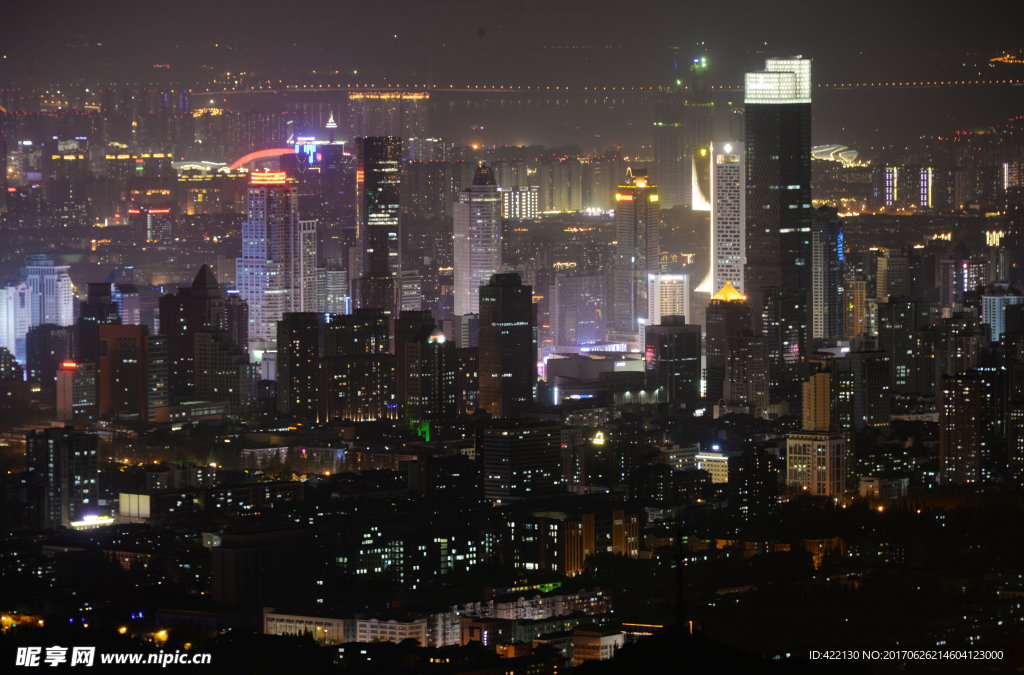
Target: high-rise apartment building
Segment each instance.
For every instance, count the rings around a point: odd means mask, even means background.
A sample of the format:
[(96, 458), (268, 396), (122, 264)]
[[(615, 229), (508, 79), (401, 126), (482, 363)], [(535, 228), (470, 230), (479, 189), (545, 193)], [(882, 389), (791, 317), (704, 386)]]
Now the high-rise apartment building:
[(19, 270), (19, 281), (24, 282), (29, 290), (29, 327), (48, 323), (60, 326), (71, 326), (74, 322), (73, 287), (69, 273), (70, 265), (58, 265), (49, 255), (31, 255), (26, 258), (25, 266)]
[(745, 241), (745, 192), (744, 147), (742, 142), (711, 143), (711, 261), (712, 295), (719, 292), (728, 281), (740, 292), (744, 293), (744, 278), (743, 271), (746, 254)]
[(355, 142), (355, 150), (357, 158), (356, 187), (357, 242), (360, 253), (360, 266), (357, 274), (350, 273), (351, 277), (378, 278), (397, 278), (401, 273), (401, 175), (402, 145), (401, 138), (394, 136), (358, 137)]
[(522, 186), (508, 188), (500, 187), (501, 205), (501, 219), (532, 219), (540, 216), (539, 199), (539, 186)]
[(626, 184), (619, 186), (616, 196), (616, 244), (613, 277), (615, 330), (617, 335), (623, 338), (634, 336), (632, 341), (638, 341), (639, 326), (638, 319), (645, 318), (648, 302), (648, 273), (660, 273), (660, 250), (659, 229), (660, 225), (659, 196), (657, 187), (649, 184), (646, 170), (635, 171), (627, 170)]
[(750, 298), (755, 320), (760, 327), (766, 289), (784, 288), (792, 292), (807, 292), (810, 281), (811, 155), (811, 61), (800, 57), (767, 59), (765, 70), (745, 74), (746, 224), (746, 262), (743, 292)]
[(249, 306), (249, 352), (259, 360), (264, 350), (274, 347), (277, 335), (276, 324), (285, 312), (316, 310), (316, 221), (299, 221), (296, 190), (287, 184), (286, 174), (280, 173), (252, 174), (247, 196), (247, 217), (242, 226), (242, 256), (236, 260), (236, 283), (240, 296)]
[(939, 482), (943, 485), (961, 485), (981, 482), (982, 476), (982, 467), (986, 450), (983, 395), (984, 380), (975, 372), (945, 375), (940, 378), (939, 398)]
[(429, 138), (429, 110), (429, 92), (360, 91), (348, 93), (349, 118), (352, 138), (392, 136), (398, 138)]
[(1006, 307), (1018, 304), (1024, 304), (1024, 294), (1006, 282), (998, 282), (987, 285), (981, 297), (981, 305), (982, 313), (981, 322), (990, 326), (991, 342), (998, 342), (1005, 331), (1005, 325)]
[(39, 476), (43, 485), (42, 526), (47, 529), (70, 527), (72, 523), (83, 521), (85, 516), (99, 516), (98, 453), (98, 435), (74, 431), (73, 427), (53, 427), (37, 432), (33, 431), (26, 438), (26, 454), (29, 473)]
[(472, 184), (459, 192), (453, 207), (453, 242), (455, 287), (454, 306), (456, 315), (475, 314), (479, 312), (479, 288), (488, 283), (492, 275), (498, 273), (502, 262), (501, 209), (501, 197), (492, 169), (482, 164), (476, 171)]
[(723, 386), (723, 398), (729, 407), (745, 407), (752, 416), (767, 418), (768, 412), (769, 396), (766, 340), (764, 336), (755, 336), (748, 331), (744, 331), (739, 334), (727, 337), (726, 342), (725, 376)]
[(480, 289), (479, 358), (480, 406), (494, 417), (514, 417), (527, 409), (532, 403), (536, 386), (536, 368), (537, 358), (535, 309), (533, 303), (531, 286), (523, 285), (518, 274), (495, 274), (488, 284)]

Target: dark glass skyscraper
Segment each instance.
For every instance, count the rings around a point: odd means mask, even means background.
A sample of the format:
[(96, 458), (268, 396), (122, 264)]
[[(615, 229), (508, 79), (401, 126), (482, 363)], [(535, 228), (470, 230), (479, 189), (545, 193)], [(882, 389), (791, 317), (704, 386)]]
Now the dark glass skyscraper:
[(536, 379), (536, 364), (535, 317), (531, 286), (523, 285), (518, 274), (494, 274), (488, 284), (480, 288), (479, 358), (480, 406), (494, 417), (513, 417), (522, 412), (532, 403)]
[(765, 70), (745, 74), (746, 200), (746, 243), (745, 292), (750, 299), (755, 320), (761, 322), (765, 289), (784, 288), (790, 291), (810, 291), (811, 245), (811, 130), (810, 59), (795, 58), (767, 59)]
[(356, 179), (357, 239), (361, 256), (359, 274), (354, 276), (381, 278), (400, 276), (401, 262), (400, 176), (401, 172), (402, 140), (397, 137), (360, 137), (355, 141), (357, 160)]

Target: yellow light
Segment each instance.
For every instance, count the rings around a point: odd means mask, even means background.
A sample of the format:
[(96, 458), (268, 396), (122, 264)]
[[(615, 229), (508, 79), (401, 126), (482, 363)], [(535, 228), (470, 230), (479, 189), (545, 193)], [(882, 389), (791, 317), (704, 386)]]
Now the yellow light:
[(122, 627), (119, 628), (118, 631), (120, 634), (125, 634), (127, 631), (127, 627), (122, 626)]
[(655, 194), (651, 194), (649, 198), (651, 202), (655, 202), (659, 201), (659, 196)]

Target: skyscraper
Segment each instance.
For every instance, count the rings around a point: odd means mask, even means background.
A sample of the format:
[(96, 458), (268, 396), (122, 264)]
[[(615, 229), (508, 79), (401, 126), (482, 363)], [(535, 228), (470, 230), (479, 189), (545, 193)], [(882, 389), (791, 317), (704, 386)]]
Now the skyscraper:
[(843, 245), (843, 227), (835, 209), (823, 207), (812, 214), (812, 226), (811, 239), (812, 339), (817, 340), (837, 339), (843, 336), (843, 319), (845, 315), (842, 305), (842, 272), (844, 256)]
[(361, 137), (356, 139), (355, 148), (357, 159), (356, 180), (357, 202), (357, 241), (360, 253), (360, 268), (356, 276), (368, 278), (394, 278), (401, 274), (401, 213), (400, 208), (402, 143), (399, 137), (387, 136), (383, 137)]
[(680, 206), (691, 208), (693, 203), (694, 150), (708, 146), (711, 136), (713, 113), (713, 105), (708, 95), (705, 79), (707, 64), (706, 58), (698, 57), (693, 59), (687, 82), (678, 79), (675, 86), (662, 88), (655, 106), (655, 162), (662, 203), (665, 208)]
[(248, 303), (250, 328), (248, 334), (251, 354), (259, 359), (263, 351), (274, 346), (277, 334), (276, 323), (286, 311), (314, 311), (316, 302), (316, 221), (300, 221), (297, 209), (297, 196), (294, 188), (287, 185), (287, 175), (280, 173), (253, 174), (247, 194), (247, 217), (242, 226), (242, 257), (236, 260), (236, 282), (241, 298)]
[(939, 396), (939, 482), (943, 485), (960, 485), (980, 482), (982, 475), (982, 464), (985, 459), (985, 444), (983, 405), (983, 381), (975, 371), (953, 375), (943, 375), (940, 379)]
[(530, 497), (540, 497), (557, 492), (561, 479), (560, 463), (561, 449), (561, 434), (559, 426), (530, 420), (493, 425), (480, 431), (484, 469), (484, 487), (485, 499), (495, 504), (501, 504)]
[(711, 255), (712, 295), (719, 292), (726, 282), (730, 282), (740, 293), (744, 293), (744, 279), (743, 268), (746, 255), (745, 240), (745, 196), (744, 145), (738, 141), (711, 144), (712, 165), (711, 170)]
[(160, 322), (161, 334), (167, 336), (168, 373), (170, 396), (176, 398), (191, 398), (195, 396), (196, 377), (194, 361), (195, 357), (195, 335), (199, 332), (216, 332), (225, 330), (226, 317), (224, 300), (220, 296), (219, 284), (207, 265), (202, 265), (190, 288), (180, 288), (177, 294), (164, 295), (160, 299)]
[(659, 390), (659, 400), (664, 400), (692, 410), (700, 406), (701, 354), (701, 330), (699, 325), (686, 325), (682, 316), (665, 315), (660, 317), (659, 324), (645, 325), (645, 357), (646, 387), (650, 390)]
[(613, 273), (615, 332), (620, 339), (638, 341), (639, 326), (638, 319), (643, 318), (647, 311), (648, 295), (648, 273), (660, 272), (659, 211), (659, 196), (656, 185), (649, 185), (647, 171), (642, 169), (635, 172), (627, 170), (626, 184), (619, 186), (616, 196), (616, 257)]
[(532, 402), (536, 385), (536, 368), (537, 356), (535, 332), (536, 325), (531, 286), (523, 285), (518, 274), (495, 274), (486, 286), (480, 290), (479, 354), (480, 406), (494, 417), (513, 417), (527, 409)]
[(40, 477), (43, 484), (43, 527), (49, 529), (61, 527), (70, 527), (72, 522), (83, 520), (88, 515), (99, 515), (98, 459), (98, 439), (97, 435), (78, 432), (69, 427), (52, 427), (39, 432), (32, 431), (26, 438), (26, 454), (29, 473)]
[(68, 265), (59, 265), (48, 255), (31, 255), (26, 258), (25, 266), (19, 270), (19, 280), (25, 283), (30, 290), (30, 327), (48, 323), (64, 326), (72, 325), (74, 321), (73, 288)]
[(471, 185), (460, 191), (453, 206), (454, 258), (455, 294), (455, 315), (475, 314), (479, 312), (479, 289), (489, 281), (491, 276), (499, 272), (502, 260), (501, 211), (501, 196), (492, 170), (482, 164), (476, 171)]
[(25, 361), (25, 339), (31, 323), (31, 292), (26, 283), (19, 283), (0, 287), (0, 348), (5, 348), (21, 362)]
[(766, 289), (785, 288), (791, 292), (807, 292), (810, 281), (809, 247), (811, 196), (811, 60), (798, 57), (784, 59), (772, 58), (767, 60), (765, 70), (745, 74), (746, 224), (746, 260), (744, 292), (750, 298), (755, 320), (760, 328)]
[(723, 398), (727, 350), (726, 341), (728, 337), (736, 335), (745, 330), (749, 331), (752, 324), (751, 310), (744, 297), (729, 282), (714, 296), (706, 312), (706, 397), (711, 405), (717, 404)]

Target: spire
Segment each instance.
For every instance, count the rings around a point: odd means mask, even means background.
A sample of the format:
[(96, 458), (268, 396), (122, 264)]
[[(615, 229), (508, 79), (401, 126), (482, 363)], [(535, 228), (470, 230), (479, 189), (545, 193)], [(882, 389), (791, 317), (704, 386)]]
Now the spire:
[(208, 265), (204, 264), (199, 271), (194, 280), (192, 286), (194, 288), (209, 288), (216, 289), (220, 286)]
[(475, 173), (472, 184), (475, 186), (492, 186), (497, 184), (492, 169), (481, 163)]
[(727, 280), (725, 284), (720, 291), (713, 296), (712, 300), (726, 301), (730, 302), (745, 301), (746, 297), (744, 296)]

